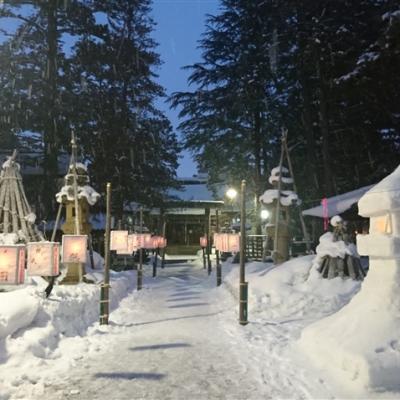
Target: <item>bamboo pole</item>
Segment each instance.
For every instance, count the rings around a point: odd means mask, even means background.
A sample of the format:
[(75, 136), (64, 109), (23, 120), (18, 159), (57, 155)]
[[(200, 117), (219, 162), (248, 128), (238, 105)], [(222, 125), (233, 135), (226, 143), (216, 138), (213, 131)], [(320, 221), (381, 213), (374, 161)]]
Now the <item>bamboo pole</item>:
[(11, 167), (10, 169), (9, 194), (11, 207), (12, 227), (12, 232), (17, 233), (18, 233), (19, 229), (18, 217), (17, 210), (15, 194), (14, 187), (14, 183), (16, 178), (15, 173), (13, 175)]
[(279, 170), (278, 191), (276, 207), (275, 223), (274, 238), (274, 245), (273, 256), (274, 264), (277, 264), (278, 257), (278, 242), (280, 211), (281, 200), (282, 168), (284, 152), (284, 143), (287, 131), (283, 130), (281, 146), (281, 152), (279, 166)]
[[(217, 282), (217, 286), (220, 286), (222, 282), (222, 267), (220, 261), (220, 257), (219, 250), (216, 249), (215, 251), (216, 255), (216, 272)], [(216, 208), (216, 232), (218, 235), (219, 231), (219, 210), (220, 209)]]
[(80, 230), (79, 211), (78, 190), (77, 175), (76, 166), (77, 148), (74, 131), (73, 133), (72, 131), (72, 137), (71, 141), (72, 149), (72, 155), (73, 177), (73, 187), (74, 195), (75, 217), (75, 233), (76, 235), (80, 235)]
[[(7, 183), (6, 190), (5, 198), (4, 213), (4, 225), (3, 230), (4, 228), (4, 233), (9, 233), (9, 218), (10, 198), (10, 192), (9, 194), (10, 188), (8, 184)], [(7, 175), (9, 175), (9, 173), (7, 170)], [(8, 179), (8, 177), (5, 178)]]
[(100, 299), (100, 325), (108, 325), (109, 319), (109, 299), (110, 277), (110, 242), (111, 220), (111, 183), (107, 183), (107, 187), (106, 189), (107, 193), (106, 206), (106, 220), (105, 243), (105, 259), (104, 280), (101, 286)]

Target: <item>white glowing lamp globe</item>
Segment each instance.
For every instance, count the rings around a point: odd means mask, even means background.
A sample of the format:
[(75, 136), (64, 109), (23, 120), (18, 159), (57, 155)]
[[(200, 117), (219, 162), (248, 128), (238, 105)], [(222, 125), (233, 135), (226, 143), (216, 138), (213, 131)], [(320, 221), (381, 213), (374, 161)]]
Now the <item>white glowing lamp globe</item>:
[(59, 266), (60, 244), (55, 242), (29, 242), (27, 245), (27, 269), (30, 276), (59, 276)]
[(86, 263), (87, 259), (87, 235), (63, 235), (62, 240), (62, 263)]
[(264, 220), (268, 219), (270, 215), (269, 211), (265, 209), (261, 210), (261, 219)]
[(25, 272), (24, 270), (25, 266), (25, 246), (21, 245), (0, 245), (0, 285), (15, 285), (20, 284), (24, 282)]
[(234, 188), (229, 188), (226, 193), (226, 196), (230, 199), (232, 200), (236, 198), (238, 193), (237, 192)]

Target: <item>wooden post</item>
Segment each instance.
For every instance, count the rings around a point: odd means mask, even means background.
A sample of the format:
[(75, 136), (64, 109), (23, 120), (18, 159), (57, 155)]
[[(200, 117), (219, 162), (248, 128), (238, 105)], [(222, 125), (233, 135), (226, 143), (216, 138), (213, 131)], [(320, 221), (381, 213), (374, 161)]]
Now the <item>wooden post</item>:
[[(220, 286), (222, 282), (222, 266), (220, 262), (220, 257), (219, 250), (216, 249), (215, 251), (216, 255), (216, 270), (217, 282), (217, 286)], [(217, 207), (216, 210), (216, 233), (219, 233), (219, 211)]]
[(109, 272), (110, 268), (110, 241), (111, 219), (111, 184), (107, 182), (107, 189), (106, 212), (106, 220), (105, 243), (105, 260), (104, 277), (104, 281), (101, 286), (100, 301), (100, 325), (108, 325), (109, 313), (109, 300), (110, 276)]
[(211, 244), (210, 235), (211, 215), (210, 209), (208, 206), (205, 210), (206, 233), (207, 243), (206, 248), (206, 252), (208, 271), (208, 275), (210, 275), (212, 270), (211, 259)]
[(245, 253), (246, 245), (246, 181), (242, 179), (241, 188), (241, 215), (240, 244), (240, 266), (239, 299), (239, 324), (244, 325), (248, 324), (248, 314), (247, 310), (248, 298), (248, 284), (245, 280), (245, 263), (246, 251)]
[[(306, 242), (306, 248), (308, 253), (310, 253), (311, 249), (311, 244), (310, 237), (306, 228), (305, 222), (302, 213), (299, 203), (298, 202), (297, 207), (299, 211), (299, 215), (302, 229), (303, 235)], [(292, 179), (294, 192), (298, 194), (297, 187), (295, 180), (294, 174), (288, 147), (287, 144), (287, 139), (285, 136), (284, 144), (290, 175)]]
[[(142, 245), (139, 250), (139, 265), (137, 271), (137, 290), (141, 290), (142, 288), (142, 278), (143, 258), (143, 250)], [(143, 207), (140, 207), (140, 217), (139, 228), (140, 234), (143, 234)]]

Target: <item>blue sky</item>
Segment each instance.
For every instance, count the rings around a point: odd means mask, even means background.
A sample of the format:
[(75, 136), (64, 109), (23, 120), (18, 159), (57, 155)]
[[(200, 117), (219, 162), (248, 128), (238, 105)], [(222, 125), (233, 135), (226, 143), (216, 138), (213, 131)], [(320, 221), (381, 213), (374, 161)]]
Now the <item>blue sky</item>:
[[(168, 95), (176, 91), (184, 91), (188, 89), (187, 80), (188, 72), (181, 69), (183, 66), (192, 64), (200, 60), (201, 53), (197, 48), (197, 43), (205, 29), (205, 24), (206, 14), (217, 14), (219, 6), (219, 0), (153, 0), (153, 18), (157, 24), (153, 36), (159, 44), (158, 50), (164, 63), (158, 71), (160, 84), (166, 89)], [(178, 176), (190, 176), (196, 173), (196, 167), (189, 154), (184, 152), (183, 157), (180, 161), (181, 165), (178, 169)], [(177, 110), (170, 110), (168, 104), (160, 103), (160, 108), (162, 108), (173, 124), (175, 128), (178, 123)]]

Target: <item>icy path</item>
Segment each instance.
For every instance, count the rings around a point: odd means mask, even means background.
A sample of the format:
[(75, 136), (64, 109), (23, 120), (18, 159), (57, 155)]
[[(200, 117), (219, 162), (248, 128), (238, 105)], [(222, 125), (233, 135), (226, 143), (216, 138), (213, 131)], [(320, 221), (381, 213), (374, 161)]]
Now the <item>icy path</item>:
[[(144, 290), (129, 295), (112, 314), (110, 327), (96, 329), (93, 335), (86, 338), (73, 338), (63, 344), (62, 353), (71, 355), (67, 370), (65, 358), (53, 361), (54, 373), (48, 375), (46, 384), (39, 390), (32, 390), (29, 399), (53, 400), (60, 399), (110, 399), (114, 400), (133, 399), (252, 399), (256, 400), (270, 398), (334, 398), (321, 379), (309, 375), (310, 369), (303, 369), (290, 359), (288, 345), (297, 329), (296, 321), (290, 321), (277, 325), (259, 321), (254, 315), (250, 324), (242, 328), (237, 322), (237, 303), (225, 288), (215, 289), (215, 276), (208, 277), (203, 269), (187, 265), (166, 267), (155, 280), (147, 276)], [(27, 391), (21, 388), (25, 396)]]

